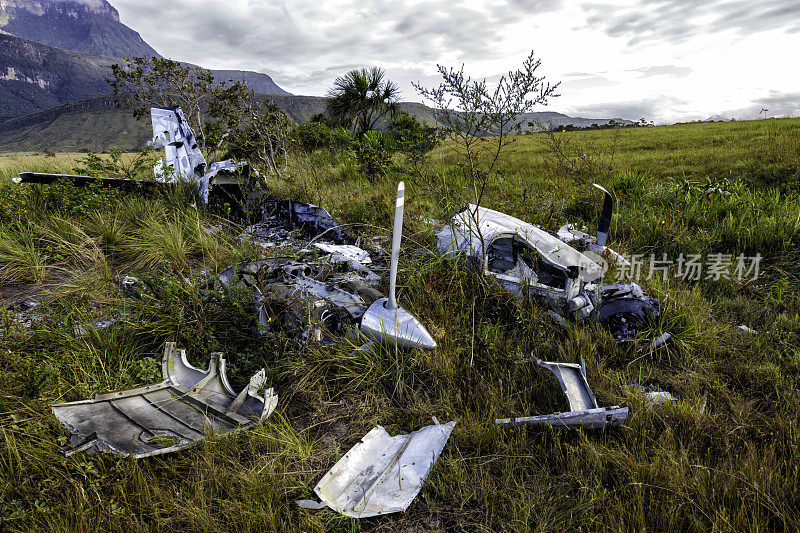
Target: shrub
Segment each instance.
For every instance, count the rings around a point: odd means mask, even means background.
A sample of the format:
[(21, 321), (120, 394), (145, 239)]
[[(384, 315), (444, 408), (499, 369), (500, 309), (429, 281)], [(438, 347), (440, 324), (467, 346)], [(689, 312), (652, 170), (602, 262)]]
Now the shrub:
[(327, 125), (319, 122), (308, 122), (295, 127), (292, 133), (295, 140), (304, 150), (311, 152), (323, 148), (330, 148), (334, 138), (333, 133)]
[(390, 167), (391, 161), (387, 147), (389, 141), (388, 137), (374, 131), (370, 131), (363, 135), (358, 144), (357, 153), (358, 165), (359, 171), (367, 175), (370, 181), (374, 181), (386, 174)]

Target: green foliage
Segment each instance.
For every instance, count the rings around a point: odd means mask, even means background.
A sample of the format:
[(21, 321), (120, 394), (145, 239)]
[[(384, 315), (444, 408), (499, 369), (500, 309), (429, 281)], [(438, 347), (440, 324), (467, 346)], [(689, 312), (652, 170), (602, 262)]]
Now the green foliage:
[(360, 138), (357, 147), (357, 158), (359, 171), (365, 174), (371, 181), (375, 181), (386, 174), (389, 169), (391, 162), (389, 151), (389, 147), (391, 143), (391, 139), (387, 136), (381, 133), (373, 131), (369, 131)]
[(355, 133), (363, 134), (376, 128), (384, 117), (393, 115), (397, 109), (397, 103), (400, 94), (398, 86), (390, 80), (386, 79), (384, 70), (378, 67), (373, 67), (352, 70), (343, 76), (335, 78), (334, 85), (329, 91), (326, 109), (331, 120), (334, 124), (350, 129)]
[[(522, 114), (530, 111), (537, 105), (546, 104), (549, 98), (558, 96), (555, 92), (559, 84), (551, 85), (545, 82), (545, 78), (535, 75), (540, 63), (531, 52), (521, 68), (502, 76), (492, 91), (488, 88), (486, 80), (474, 80), (464, 74), (464, 65), (458, 71), (438, 64), (438, 68), (443, 80), (437, 88), (427, 88), (419, 84), (413, 84), (419, 93), (434, 106), (436, 119), (447, 129), (452, 139), (448, 146), (457, 152), (461, 160), (461, 167), (467, 180), (467, 187), (461, 187), (459, 200), (461, 204), (471, 203), (480, 206), (503, 150), (516, 140), (510, 135), (521, 130), (517, 118)], [(459, 190), (455, 183), (442, 183), (437, 178), (442, 176), (426, 175), (428, 170), (421, 166), (414, 181), (427, 188), (447, 206), (453, 203), (452, 193)]]
[(14, 222), (18, 223), (36, 219), (41, 213), (66, 214), (81, 216), (89, 214), (103, 208), (107, 209), (116, 203), (120, 194), (118, 190), (110, 188), (97, 184), (92, 184), (82, 187), (75, 186), (70, 180), (60, 180), (51, 184), (21, 187), (17, 186), (0, 186), (0, 222)]
[(394, 116), (392, 121), (387, 131), (393, 136), (397, 150), (402, 153), (404, 162), (412, 175), (420, 175), (428, 162), (427, 158), (429, 153), (439, 145), (444, 136), (444, 132), (437, 128), (421, 123), (415, 118), (404, 112), (401, 112)]
[(273, 101), (260, 99), (242, 82), (226, 81), (217, 82), (210, 71), (171, 60), (154, 57), (148, 58), (134, 57), (112, 67), (113, 78), (108, 80), (120, 105), (132, 109), (137, 119), (148, 115), (151, 107), (180, 106), (196, 138), (201, 151), (213, 162), (224, 147), (235, 157), (245, 152), (253, 164), (260, 163), (267, 172), (281, 174), (286, 150), (285, 143), (290, 119)]
[(333, 134), (330, 128), (326, 124), (312, 120), (312, 121), (297, 125), (292, 131), (292, 135), (300, 146), (305, 150), (309, 152), (323, 148), (328, 148), (332, 145), (333, 139)]
[(139, 151), (132, 157), (122, 153), (118, 148), (112, 148), (109, 152), (107, 159), (94, 153), (90, 152), (73, 167), (73, 172), (79, 175), (125, 179), (135, 181), (153, 179), (153, 165), (160, 155), (152, 150), (144, 148)]

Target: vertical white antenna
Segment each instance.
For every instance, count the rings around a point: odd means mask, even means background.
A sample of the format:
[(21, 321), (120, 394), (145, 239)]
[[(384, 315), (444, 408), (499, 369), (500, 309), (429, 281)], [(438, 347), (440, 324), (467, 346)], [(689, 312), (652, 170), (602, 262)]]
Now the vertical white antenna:
[(396, 297), (396, 280), (402, 234), (402, 230), (404, 207), (404, 182), (401, 181), (398, 185), (394, 221), (391, 256), (390, 271), (390, 280), (389, 295), (386, 309), (393, 310), (398, 308)]

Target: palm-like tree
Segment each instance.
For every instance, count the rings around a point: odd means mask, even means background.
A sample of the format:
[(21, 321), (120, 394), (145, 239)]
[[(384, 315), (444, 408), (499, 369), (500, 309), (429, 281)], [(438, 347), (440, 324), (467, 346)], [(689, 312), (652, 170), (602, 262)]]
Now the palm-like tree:
[(399, 87), (390, 80), (384, 80), (385, 74), (384, 70), (378, 67), (372, 67), (353, 70), (335, 80), (334, 85), (328, 93), (327, 111), (333, 121), (351, 127), (353, 132), (357, 132), (362, 134), (374, 129), (384, 116), (395, 113), (397, 109), (397, 101), (400, 94)]

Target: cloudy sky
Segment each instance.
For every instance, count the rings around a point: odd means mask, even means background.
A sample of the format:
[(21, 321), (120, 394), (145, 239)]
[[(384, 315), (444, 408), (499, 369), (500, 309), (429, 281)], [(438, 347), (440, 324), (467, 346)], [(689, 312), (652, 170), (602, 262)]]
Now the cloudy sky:
[(254, 70), (270, 74), (278, 85), (295, 94), (324, 95), (334, 78), (352, 68), (375, 65), (385, 68), (390, 78), (399, 83), (404, 100), (421, 100), (410, 83), (437, 84), (437, 64), (461, 66), (474, 77), (496, 79), (502, 72), (517, 68), (532, 49), (542, 61), (539, 73), (551, 81), (561, 81), (560, 95), (545, 109), (590, 118), (646, 118), (657, 123), (710, 118), (757, 118), (761, 108), (769, 108), (769, 116), (800, 115), (800, 70), (796, 67), (800, 41), (800, 0), (620, 0), (602, 1), (494, 0), (472, 1), (444, 0), (166, 0), (112, 0), (124, 23), (138, 31), (160, 54), (212, 68)]

